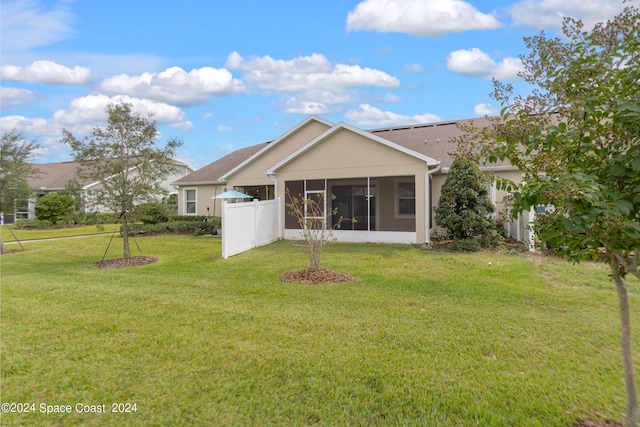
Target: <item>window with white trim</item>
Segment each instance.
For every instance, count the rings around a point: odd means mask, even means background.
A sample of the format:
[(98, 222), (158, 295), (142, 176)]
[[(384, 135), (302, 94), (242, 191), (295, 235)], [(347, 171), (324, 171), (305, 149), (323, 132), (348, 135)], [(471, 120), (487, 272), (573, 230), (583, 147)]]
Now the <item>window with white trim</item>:
[(185, 215), (194, 215), (197, 213), (197, 209), (196, 200), (197, 200), (196, 189), (186, 189), (185, 192)]
[(415, 187), (415, 182), (411, 181), (398, 181), (396, 184), (396, 216), (401, 217), (415, 217), (416, 206)]

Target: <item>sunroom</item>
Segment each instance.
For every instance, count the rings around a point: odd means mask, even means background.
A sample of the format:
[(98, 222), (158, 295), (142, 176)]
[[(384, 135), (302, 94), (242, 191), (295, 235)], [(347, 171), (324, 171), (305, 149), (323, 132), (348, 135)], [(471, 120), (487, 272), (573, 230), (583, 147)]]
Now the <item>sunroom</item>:
[[(415, 176), (399, 176), (366, 177), (339, 179), (318, 179), (285, 181), (286, 202), (290, 202), (289, 197), (303, 197), (317, 202), (323, 209), (323, 218), (327, 226), (334, 229), (333, 233), (335, 238), (342, 241), (415, 243), (420, 240), (416, 236), (416, 187)], [(300, 238), (300, 227), (296, 217), (287, 210), (285, 214), (284, 237), (290, 239)]]

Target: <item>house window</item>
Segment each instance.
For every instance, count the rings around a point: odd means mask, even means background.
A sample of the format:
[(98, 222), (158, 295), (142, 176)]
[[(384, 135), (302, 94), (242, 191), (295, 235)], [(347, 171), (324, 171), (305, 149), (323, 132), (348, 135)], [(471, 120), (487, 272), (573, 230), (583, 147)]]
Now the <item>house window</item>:
[(396, 215), (399, 217), (415, 217), (415, 182), (396, 182)]
[(196, 190), (194, 189), (187, 189), (189, 190), (185, 190), (185, 199), (186, 203), (185, 207), (185, 211), (187, 215), (195, 215), (197, 211), (196, 208)]

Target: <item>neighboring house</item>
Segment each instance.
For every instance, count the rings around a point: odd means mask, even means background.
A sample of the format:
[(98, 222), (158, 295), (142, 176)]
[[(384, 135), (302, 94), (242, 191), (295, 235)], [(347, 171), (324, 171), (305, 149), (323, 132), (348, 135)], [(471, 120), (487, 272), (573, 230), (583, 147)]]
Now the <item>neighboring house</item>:
[[(279, 198), (283, 206), (281, 210), (281, 238), (300, 238), (296, 219), (286, 213), (287, 189), (293, 194), (307, 197), (329, 195), (328, 210), (338, 210), (331, 218), (333, 224), (342, 218), (340, 229), (333, 233), (338, 240), (407, 243), (428, 243), (441, 190), (453, 160), (450, 154), (455, 148), (453, 139), (462, 134), (455, 122), (445, 122), (376, 129), (366, 131), (345, 123), (334, 124), (316, 116), (310, 116), (275, 140), (236, 151), (175, 182), (178, 188), (179, 213), (189, 215), (215, 215), (221, 210), (210, 198), (227, 189), (235, 189), (253, 196), (261, 200)], [(521, 175), (517, 169), (505, 163), (481, 167), (487, 174), (487, 185), (491, 186), (488, 174), (493, 173), (518, 181)], [(491, 198), (500, 211), (503, 194), (492, 187)], [(473, 119), (475, 126), (486, 125), (486, 119)]]
[[(79, 163), (69, 161), (43, 164), (33, 164), (40, 172), (28, 179), (29, 186), (34, 190), (34, 197), (25, 203), (18, 203), (16, 212), (15, 219), (31, 219), (35, 218), (35, 203), (38, 198), (52, 192), (63, 190), (67, 184), (71, 182), (76, 176)], [(177, 179), (194, 172), (194, 169), (186, 164), (174, 160), (175, 172), (165, 179), (162, 184), (169, 194), (176, 194), (176, 189), (171, 183)], [(80, 183), (83, 192), (89, 191), (93, 188), (100, 186), (102, 182), (95, 182), (91, 180), (86, 180)], [(89, 211), (97, 210), (100, 211), (106, 211), (103, 207), (86, 206), (84, 210)], [(8, 215), (4, 219), (8, 223), (13, 221)]]

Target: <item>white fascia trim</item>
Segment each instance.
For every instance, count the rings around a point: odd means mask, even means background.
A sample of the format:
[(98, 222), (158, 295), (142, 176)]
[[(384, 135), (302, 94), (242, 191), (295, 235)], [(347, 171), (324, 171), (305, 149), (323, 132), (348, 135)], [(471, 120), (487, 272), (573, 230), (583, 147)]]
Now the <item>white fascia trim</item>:
[(317, 121), (330, 127), (334, 126), (334, 124), (322, 118), (315, 115), (311, 115), (305, 119), (276, 139), (270, 142), (267, 146), (260, 150), (249, 158), (220, 177), (220, 180), (225, 182), (238, 171), (261, 156), (265, 152), (271, 149), (285, 139), (301, 128), (305, 126), (312, 121)]
[[(113, 177), (117, 175), (118, 174), (114, 174), (114, 175), (109, 176), (104, 179), (103, 180), (94, 182), (86, 185), (82, 187), (82, 190), (87, 190), (92, 187), (100, 184), (111, 179)], [(137, 165), (128, 169), (127, 172), (131, 172), (138, 168), (138, 166)]]
[(270, 175), (275, 174), (277, 170), (304, 153), (320, 142), (326, 139), (341, 129), (345, 129), (353, 132), (359, 135), (401, 152), (426, 162), (428, 166), (437, 166), (440, 162), (430, 157), (421, 154), (395, 143), (367, 132), (356, 127), (342, 122), (340, 122), (293, 153), (286, 157), (266, 171), (265, 174)]
[(176, 182), (173, 182), (170, 184), (176, 187), (181, 187), (199, 185), (223, 185), (227, 183), (226, 181), (195, 181), (193, 182), (184, 182), (180, 183)]
[[(519, 169), (515, 167), (511, 166), (497, 166), (493, 167), (489, 166), (480, 166), (479, 169), (482, 172), (490, 172), (511, 171), (518, 171)], [(444, 167), (441, 169), (442, 173), (449, 173), (450, 169), (450, 167)]]

